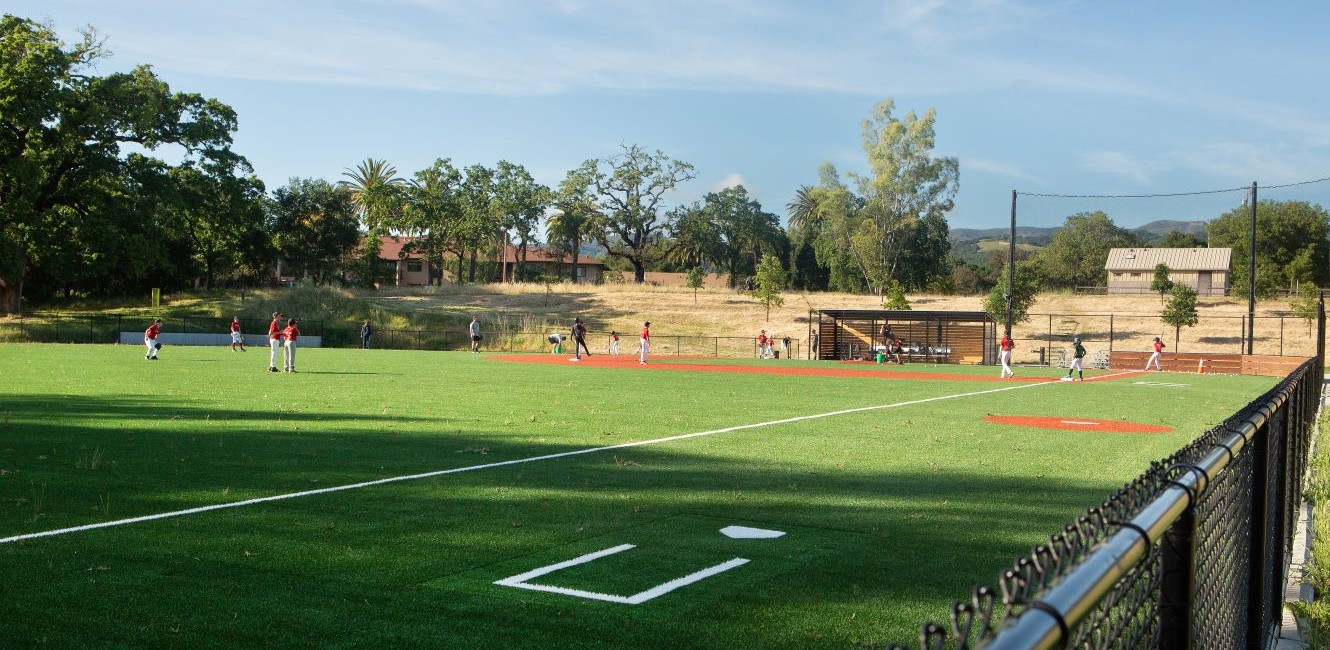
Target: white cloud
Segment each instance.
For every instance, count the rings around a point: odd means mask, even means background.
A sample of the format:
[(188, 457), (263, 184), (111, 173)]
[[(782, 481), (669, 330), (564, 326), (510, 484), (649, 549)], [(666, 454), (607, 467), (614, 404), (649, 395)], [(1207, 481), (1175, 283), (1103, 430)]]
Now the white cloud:
[(725, 189), (743, 185), (747, 188), (744, 178), (739, 173), (730, 173), (708, 187), (710, 191), (719, 191)]

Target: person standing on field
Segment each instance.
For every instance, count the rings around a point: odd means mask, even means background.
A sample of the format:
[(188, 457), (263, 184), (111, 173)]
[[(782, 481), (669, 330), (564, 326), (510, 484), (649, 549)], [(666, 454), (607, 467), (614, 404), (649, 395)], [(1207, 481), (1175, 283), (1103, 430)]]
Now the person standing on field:
[(474, 316), (469, 326), (469, 331), (471, 342), (471, 352), (475, 353), (479, 353), (480, 344), (482, 337), (478, 316)]
[(1158, 371), (1162, 371), (1162, 368), (1159, 362), (1163, 348), (1166, 347), (1162, 342), (1160, 337), (1155, 337), (1153, 343), (1153, 352), (1145, 366), (1145, 372), (1150, 369), (1152, 363)]
[(758, 356), (759, 359), (767, 359), (767, 354), (768, 338), (764, 329), (759, 331), (760, 332), (757, 338)]
[(1077, 373), (1079, 380), (1083, 381), (1083, 373), (1082, 364), (1086, 351), (1078, 337), (1073, 339), (1074, 350), (1072, 362), (1069, 366), (1068, 373), (1064, 379), (1067, 380), (1072, 380), (1073, 371)]
[(620, 338), (616, 330), (610, 333), (610, 338), (608, 350), (610, 355), (619, 355), (619, 342)]
[(369, 320), (365, 320), (360, 330), (360, 335), (362, 343), (362, 349), (370, 349), (370, 343), (373, 333), (373, 329)]
[(231, 347), (231, 351), (236, 351), (238, 345), (241, 351), (247, 351), (244, 345), (244, 341), (241, 324), (238, 316), (233, 316), (230, 326), (231, 338), (232, 338)]
[(645, 321), (641, 332), (640, 349), (640, 364), (645, 364), (649, 353), (650, 341), (650, 321)]
[(282, 336), (284, 339), (285, 350), (284, 359), (285, 362), (284, 367), (286, 373), (296, 373), (295, 362), (297, 342), (300, 333), (297, 327), (297, 320), (293, 318), (287, 321), (286, 326), (282, 331)]
[(580, 318), (575, 318), (571, 331), (572, 336), (574, 340), (575, 354), (575, 359), (580, 361), (582, 352), (585, 351), (587, 356), (591, 356), (591, 352), (585, 342), (585, 337), (587, 332), (587, 328)]
[(279, 319), (284, 315), (279, 311), (273, 311), (268, 333), (270, 348), (270, 363), (269, 372), (278, 372), (276, 364), (280, 347), (282, 342), (282, 327)]
[(1000, 357), (1002, 368), (1001, 378), (1014, 377), (1014, 372), (1011, 367), (1011, 361), (1014, 348), (1014, 343), (1010, 336), (1010, 332), (1005, 332), (999, 344), (1000, 348)]
[(158, 338), (161, 329), (162, 319), (158, 318), (153, 320), (145, 331), (145, 337), (144, 341), (148, 351), (145, 355), (145, 360), (158, 360), (158, 352), (161, 347)]

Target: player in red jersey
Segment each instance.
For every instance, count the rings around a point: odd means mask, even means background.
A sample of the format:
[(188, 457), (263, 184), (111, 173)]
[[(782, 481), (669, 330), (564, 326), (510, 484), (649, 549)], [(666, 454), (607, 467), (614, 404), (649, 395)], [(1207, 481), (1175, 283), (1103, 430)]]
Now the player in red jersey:
[(1010, 336), (1010, 332), (1005, 332), (1000, 342), (1000, 357), (1002, 368), (1001, 378), (1014, 377), (1014, 372), (1011, 367), (1012, 352), (1014, 349), (1014, 343)]
[(241, 325), (238, 316), (234, 316), (230, 324), (231, 340), (231, 350), (236, 351), (238, 345), (241, 351), (247, 351), (244, 345), (243, 334), (241, 330)]
[(160, 333), (162, 320), (157, 317), (149, 326), (145, 331), (145, 337), (144, 341), (147, 348), (145, 359), (150, 361), (158, 359), (158, 352), (161, 346), (158, 341), (158, 337)]
[(640, 349), (640, 364), (645, 364), (649, 353), (650, 341), (650, 321), (645, 321), (641, 332)]
[(280, 319), (283, 314), (278, 311), (272, 312), (272, 319), (269, 326), (268, 336), (271, 350), (270, 355), (270, 363), (269, 372), (278, 372), (276, 365), (278, 354), (282, 339), (282, 327), (280, 323)]
[(1162, 371), (1162, 368), (1159, 362), (1163, 348), (1167, 346), (1164, 345), (1159, 337), (1155, 337), (1153, 344), (1153, 352), (1145, 366), (1145, 372), (1150, 369), (1152, 363), (1158, 371)]
[(288, 320), (286, 326), (282, 331), (282, 337), (284, 338), (285, 352), (284, 359), (285, 363), (284, 367), (286, 373), (296, 373), (295, 364), (295, 360), (297, 343), (300, 333), (297, 327), (297, 320), (293, 318)]

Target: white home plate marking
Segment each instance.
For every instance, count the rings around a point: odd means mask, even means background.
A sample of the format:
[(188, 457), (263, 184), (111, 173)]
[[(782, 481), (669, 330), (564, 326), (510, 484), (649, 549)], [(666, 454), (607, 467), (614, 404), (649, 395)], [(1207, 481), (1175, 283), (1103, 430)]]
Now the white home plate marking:
[(1102, 423), (1097, 422), (1075, 421), (1066, 420), (1062, 420), (1061, 423), (1064, 424), (1078, 425), (1091, 426), (1098, 426)]
[(1152, 386), (1175, 387), (1187, 387), (1189, 384), (1161, 382), (1141, 381), (1137, 381), (1132, 383), (1135, 385)]
[(732, 525), (724, 528), (720, 529), (720, 533), (730, 538), (737, 539), (774, 539), (782, 536), (786, 533), (780, 531), (763, 529)]
[(734, 558), (728, 561), (661, 584), (631, 596), (624, 596), (532, 583), (530, 580), (573, 566), (587, 563), (597, 559), (635, 548), (634, 544), (624, 544), (614, 547), (583, 555), (570, 560), (543, 567), (518, 575), (496, 581), (494, 584), (518, 588), (559, 594), (601, 601), (637, 605), (674, 590), (747, 563), (750, 561), (743, 558)]

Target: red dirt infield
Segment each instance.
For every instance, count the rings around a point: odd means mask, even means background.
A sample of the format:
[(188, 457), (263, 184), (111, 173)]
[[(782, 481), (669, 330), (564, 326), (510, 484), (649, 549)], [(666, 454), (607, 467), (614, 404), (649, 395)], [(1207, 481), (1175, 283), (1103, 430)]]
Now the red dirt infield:
[(1093, 431), (1113, 433), (1165, 433), (1174, 431), (1172, 427), (1139, 423), (1088, 418), (1071, 418), (1040, 416), (1000, 415), (988, 415), (983, 418), (985, 421), (1019, 426), (1053, 429), (1083, 431)]
[(624, 368), (636, 367), (641, 369), (731, 373), (834, 377), (862, 377), (875, 378), (1020, 383), (1038, 383), (1058, 381), (1049, 377), (1028, 377), (1004, 379), (994, 376), (924, 372), (912, 372), (902, 369), (909, 366), (868, 366), (875, 369), (856, 369), (839, 364), (835, 367), (782, 366), (780, 361), (773, 360), (770, 365), (737, 365), (690, 363), (687, 357), (672, 356), (649, 359), (647, 365), (640, 365), (636, 355), (594, 355), (584, 358), (579, 362), (572, 362), (568, 354), (512, 354), (508, 355), (494, 355), (486, 358), (499, 361), (561, 365)]

